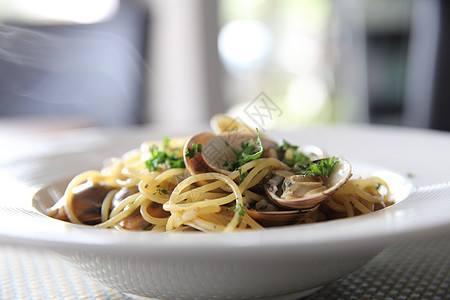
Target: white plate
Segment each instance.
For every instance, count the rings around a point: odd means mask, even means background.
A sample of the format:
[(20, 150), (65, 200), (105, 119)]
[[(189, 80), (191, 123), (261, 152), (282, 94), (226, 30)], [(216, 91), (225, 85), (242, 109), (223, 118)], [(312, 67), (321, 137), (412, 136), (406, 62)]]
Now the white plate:
[(187, 131), (171, 131), (159, 128), (133, 128), (123, 131), (85, 130), (37, 136), (9, 141), (0, 154), (0, 178), (2, 194), (0, 202), (0, 242), (39, 246), (54, 250), (79, 269), (100, 282), (123, 292), (143, 296), (164, 298), (245, 298), (301, 295), (307, 291), (332, 281), (360, 267), (389, 244), (445, 232), (450, 229), (450, 165), (448, 157), (450, 146), (450, 134), (441, 132), (390, 127), (338, 127), (316, 128), (266, 133), (271, 137), (279, 140), (283, 138), (295, 144), (316, 144), (327, 150), (330, 154), (343, 157), (350, 161), (356, 174), (368, 175), (376, 172), (390, 183), (398, 199), (403, 200), (389, 208), (364, 216), (312, 224), (226, 234), (156, 234), (145, 232), (125, 232), (70, 224), (43, 216), (42, 210), (53, 203), (62, 193), (64, 186), (59, 183), (84, 170), (99, 168), (105, 158), (120, 155), (126, 151), (139, 146), (142, 141), (170, 136), (191, 134), (201, 130), (193, 127)]

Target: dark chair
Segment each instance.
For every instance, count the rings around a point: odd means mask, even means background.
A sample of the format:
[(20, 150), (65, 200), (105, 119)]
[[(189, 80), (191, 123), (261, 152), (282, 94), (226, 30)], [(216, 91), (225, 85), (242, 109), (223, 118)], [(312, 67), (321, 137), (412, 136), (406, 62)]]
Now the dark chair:
[(405, 99), (403, 125), (430, 128), (440, 130), (450, 131), (450, 58), (448, 54), (450, 50), (450, 2), (441, 0), (416, 0), (414, 3), (411, 30), (411, 38)]

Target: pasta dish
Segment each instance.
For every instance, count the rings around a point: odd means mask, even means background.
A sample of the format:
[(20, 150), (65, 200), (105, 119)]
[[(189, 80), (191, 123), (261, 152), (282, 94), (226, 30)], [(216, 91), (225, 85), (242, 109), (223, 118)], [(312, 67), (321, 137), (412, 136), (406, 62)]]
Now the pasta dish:
[(286, 141), (278, 143), (260, 134), (258, 130), (250, 129), (245, 125), (224, 115), (216, 115), (212, 121), (213, 132), (202, 132), (189, 137), (164, 139), (160, 141), (143, 142), (139, 149), (131, 150), (120, 157), (107, 160), (102, 169), (83, 172), (72, 179), (61, 199), (46, 212), (51, 217), (74, 223), (121, 230), (228, 232), (239, 230), (258, 229), (268, 227), (317, 222), (366, 214), (391, 205), (388, 184), (379, 177), (351, 179), (352, 171), (350, 163), (345, 158), (330, 156), (317, 146), (309, 145), (293, 145)]

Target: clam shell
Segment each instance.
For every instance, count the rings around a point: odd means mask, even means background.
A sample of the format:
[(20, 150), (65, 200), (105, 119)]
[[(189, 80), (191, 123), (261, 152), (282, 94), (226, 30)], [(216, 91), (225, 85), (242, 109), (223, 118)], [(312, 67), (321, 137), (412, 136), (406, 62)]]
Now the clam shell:
[(268, 184), (265, 187), (266, 193), (270, 199), (279, 205), (285, 208), (304, 210), (313, 208), (317, 206), (328, 197), (332, 195), (348, 181), (352, 175), (352, 171), (351, 164), (347, 160), (340, 158), (335, 158), (340, 163), (335, 166), (332, 172), (324, 182), (325, 189), (317, 193), (308, 194), (291, 199), (285, 199), (276, 195), (276, 189)]

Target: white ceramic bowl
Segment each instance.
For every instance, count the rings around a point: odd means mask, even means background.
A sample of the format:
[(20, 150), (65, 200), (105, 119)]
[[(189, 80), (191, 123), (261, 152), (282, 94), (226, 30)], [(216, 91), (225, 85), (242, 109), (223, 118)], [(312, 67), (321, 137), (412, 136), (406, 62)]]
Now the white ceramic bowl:
[[(19, 140), (10, 150), (9, 158), (0, 162), (0, 180), (9, 169), (9, 183), (5, 190), (10, 190), (10, 197), (2, 198), (0, 205), (0, 241), (44, 247), (55, 252), (81, 271), (103, 284), (128, 294), (155, 298), (220, 299), (298, 297), (361, 267), (385, 247), (395, 242), (416, 239), (448, 231), (450, 224), (448, 213), (450, 206), (449, 164), (446, 158), (450, 140), (448, 134), (388, 127), (342, 128), (319, 128), (286, 132), (272, 132), (269, 136), (285, 138), (292, 143), (320, 145), (333, 154), (344, 157), (352, 162), (355, 173), (364, 175), (376, 173), (388, 181), (400, 202), (386, 209), (364, 216), (312, 224), (226, 234), (125, 232), (66, 223), (45, 216), (41, 213), (59, 198), (65, 188), (64, 181), (82, 170), (100, 167), (103, 159), (138, 146), (141, 141), (163, 137), (159, 129), (134, 129), (123, 132), (85, 131), (74, 132), (67, 137), (60, 135), (40, 136), (33, 145), (42, 145), (41, 151), (35, 151), (32, 158), (24, 161)], [(23, 195), (16, 191), (22, 186)]]

